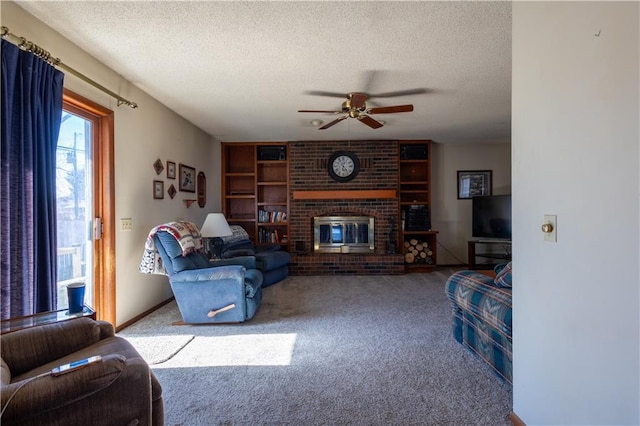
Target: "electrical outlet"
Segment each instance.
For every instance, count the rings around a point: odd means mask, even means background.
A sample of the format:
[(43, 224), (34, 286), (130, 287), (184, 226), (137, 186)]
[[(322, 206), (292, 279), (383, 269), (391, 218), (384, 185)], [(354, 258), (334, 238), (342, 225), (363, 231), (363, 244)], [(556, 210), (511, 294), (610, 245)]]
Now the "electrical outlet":
[(557, 242), (557, 215), (544, 215), (543, 223), (544, 241), (549, 242)]
[(132, 218), (121, 218), (121, 231), (131, 231), (132, 229)]

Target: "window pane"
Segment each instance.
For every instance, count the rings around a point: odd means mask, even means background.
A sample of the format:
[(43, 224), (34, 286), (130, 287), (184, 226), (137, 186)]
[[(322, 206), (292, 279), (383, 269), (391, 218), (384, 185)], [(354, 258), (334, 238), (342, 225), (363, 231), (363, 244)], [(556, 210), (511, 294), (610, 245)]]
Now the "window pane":
[(359, 224), (358, 229), (358, 243), (362, 243), (367, 244), (369, 243), (369, 225), (367, 224)]
[(348, 223), (346, 224), (345, 225), (345, 243), (349, 244), (353, 244), (356, 243), (356, 233), (357, 225), (354, 223)]
[(330, 226), (328, 225), (320, 225), (319, 230), (319, 242), (325, 244), (329, 243), (331, 242), (330, 235)]
[(85, 303), (91, 305), (93, 300), (92, 265), (93, 248), (91, 230), (93, 214), (92, 179), (91, 122), (65, 111), (63, 115), (57, 149), (56, 166), (57, 213), (58, 309), (68, 308), (66, 285), (73, 282), (86, 282)]
[(341, 224), (339, 225), (332, 225), (332, 242), (335, 243), (343, 243), (343, 229)]

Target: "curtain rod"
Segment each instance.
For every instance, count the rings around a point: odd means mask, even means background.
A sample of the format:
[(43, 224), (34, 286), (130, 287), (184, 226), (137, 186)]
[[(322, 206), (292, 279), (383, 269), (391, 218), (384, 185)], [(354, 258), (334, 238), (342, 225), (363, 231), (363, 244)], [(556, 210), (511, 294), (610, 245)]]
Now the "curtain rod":
[(61, 69), (79, 78), (89, 84), (106, 93), (112, 97), (118, 100), (117, 106), (124, 104), (134, 109), (139, 105), (124, 98), (103, 86), (76, 70), (64, 63), (58, 58), (53, 57), (48, 51), (22, 37), (17, 36), (9, 31), (8, 27), (2, 26), (0, 30), (0, 36), (25, 51), (27, 51), (44, 60), (53, 66)]

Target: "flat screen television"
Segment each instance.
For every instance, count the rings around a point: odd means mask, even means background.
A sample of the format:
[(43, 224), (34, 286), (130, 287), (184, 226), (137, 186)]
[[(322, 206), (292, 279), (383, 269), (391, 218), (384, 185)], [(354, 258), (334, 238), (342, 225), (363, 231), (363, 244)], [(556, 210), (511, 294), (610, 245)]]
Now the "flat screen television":
[(511, 195), (496, 195), (492, 196), (476, 196), (472, 198), (472, 234), (473, 238), (484, 239), (490, 239), (511, 240), (512, 234)]

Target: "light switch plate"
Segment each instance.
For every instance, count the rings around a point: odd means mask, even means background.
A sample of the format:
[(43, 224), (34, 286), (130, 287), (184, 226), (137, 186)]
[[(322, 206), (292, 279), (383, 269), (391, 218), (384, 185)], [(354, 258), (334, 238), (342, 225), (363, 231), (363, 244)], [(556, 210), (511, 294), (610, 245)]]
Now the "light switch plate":
[(548, 233), (544, 233), (544, 241), (549, 242), (557, 242), (557, 216), (555, 215), (544, 215), (543, 225), (548, 223), (552, 225), (552, 231)]
[(132, 229), (132, 218), (121, 218), (121, 231), (131, 231)]

